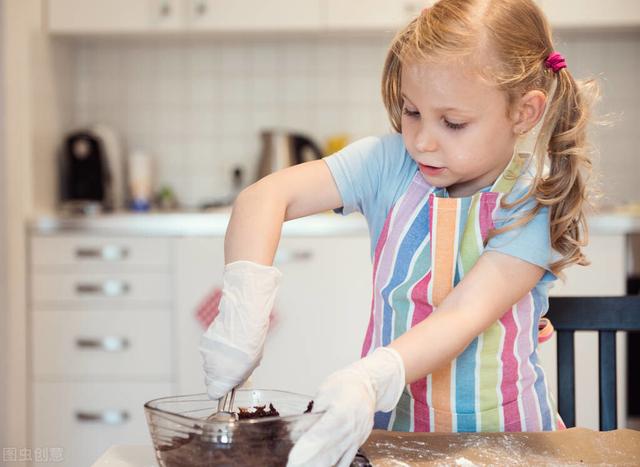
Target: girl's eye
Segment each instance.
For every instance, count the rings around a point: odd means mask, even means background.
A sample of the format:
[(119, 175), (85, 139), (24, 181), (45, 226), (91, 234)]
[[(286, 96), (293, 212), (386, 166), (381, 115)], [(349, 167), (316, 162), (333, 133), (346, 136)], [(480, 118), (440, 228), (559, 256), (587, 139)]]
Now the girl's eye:
[(410, 117), (414, 118), (419, 116), (420, 115), (418, 111), (413, 111), (406, 109), (408, 108), (403, 108), (403, 114)]
[(445, 125), (449, 128), (453, 130), (460, 130), (466, 127), (467, 124), (465, 123), (455, 123), (451, 122), (446, 119), (444, 119)]

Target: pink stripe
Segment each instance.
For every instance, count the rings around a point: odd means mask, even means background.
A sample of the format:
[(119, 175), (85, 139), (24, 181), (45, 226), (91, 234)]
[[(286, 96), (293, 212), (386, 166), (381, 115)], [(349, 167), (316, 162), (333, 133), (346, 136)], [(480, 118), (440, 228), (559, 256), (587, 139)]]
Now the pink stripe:
[(491, 192), (482, 193), (479, 203), (480, 203), (479, 210), (479, 218), (481, 234), (483, 241), (487, 238), (489, 230), (494, 229), (493, 218), (493, 214), (499, 197), (499, 193)]
[(513, 315), (514, 311), (512, 309), (499, 320), (505, 329), (505, 333), (501, 357), (502, 365), (502, 379), (501, 384), (502, 400), (502, 404), (504, 408), (503, 419), (505, 431), (522, 431), (522, 428), (516, 422), (521, 422), (521, 418), (517, 404), (511, 404), (511, 402), (516, 401), (518, 397), (517, 383), (518, 375), (518, 369), (517, 360), (514, 353), (515, 339), (517, 332), (517, 326)]
[[(428, 432), (430, 424), (429, 413), (427, 402), (427, 389), (426, 384), (427, 378), (423, 377), (410, 385), (410, 391), (413, 398), (414, 412), (414, 432)], [(411, 293), (411, 299), (414, 305), (411, 327), (413, 327), (425, 319), (430, 315), (433, 310), (432, 306), (427, 301), (427, 297), (428, 285), (431, 279), (431, 269), (427, 274), (420, 280), (415, 285)]]
[[(529, 358), (534, 350), (531, 340), (531, 334), (527, 332), (520, 332), (516, 344), (516, 351), (520, 360), (520, 382), (522, 389), (521, 397), (523, 401), (524, 415), (523, 425), (532, 425), (530, 426), (522, 426), (522, 431), (535, 431), (540, 429), (541, 425), (539, 413), (536, 403), (537, 397), (534, 386), (536, 379), (535, 369), (532, 366)], [(531, 329), (533, 312), (533, 297), (528, 293), (516, 306), (516, 311), (521, 329)]]
[[(391, 217), (391, 212), (387, 217), (375, 249), (373, 271), (373, 284), (376, 284), (376, 279), (380, 257), (387, 239)], [(374, 326), (374, 309), (376, 294), (374, 289), (371, 301), (371, 313), (368, 327), (366, 332), (361, 354), (362, 357), (366, 356), (371, 350), (372, 339)]]
[(388, 283), (392, 276), (397, 256), (397, 249), (403, 238), (404, 228), (413, 216), (417, 207), (431, 187), (427, 185), (420, 172), (417, 172), (406, 194), (393, 209), (388, 216), (389, 219), (393, 217), (392, 213), (398, 210), (398, 214), (393, 223), (394, 225), (389, 227), (391, 234), (384, 243), (384, 247), (381, 252), (380, 264), (377, 270), (378, 277), (374, 283), (374, 321), (379, 324), (373, 326), (373, 335), (372, 339), (376, 346), (381, 346), (381, 335), (383, 316), (383, 301), (380, 293)]

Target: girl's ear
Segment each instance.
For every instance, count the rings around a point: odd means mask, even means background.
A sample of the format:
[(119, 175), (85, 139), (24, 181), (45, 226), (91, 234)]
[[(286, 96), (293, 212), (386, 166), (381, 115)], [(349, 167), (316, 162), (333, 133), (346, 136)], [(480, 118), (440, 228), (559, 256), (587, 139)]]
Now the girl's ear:
[(544, 113), (547, 99), (546, 94), (539, 90), (531, 90), (522, 96), (515, 109), (514, 116), (514, 123), (513, 130), (515, 134), (521, 135), (532, 129), (538, 122)]

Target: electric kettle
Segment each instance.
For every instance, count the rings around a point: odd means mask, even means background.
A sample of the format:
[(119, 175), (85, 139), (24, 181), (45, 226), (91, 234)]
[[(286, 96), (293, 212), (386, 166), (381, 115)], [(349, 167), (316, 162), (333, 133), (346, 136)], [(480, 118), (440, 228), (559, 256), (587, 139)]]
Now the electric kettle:
[(261, 154), (258, 169), (257, 179), (260, 179), (269, 174), (294, 165), (313, 160), (321, 159), (324, 154), (317, 144), (307, 136), (299, 133), (295, 133), (284, 130), (265, 130), (261, 132)]

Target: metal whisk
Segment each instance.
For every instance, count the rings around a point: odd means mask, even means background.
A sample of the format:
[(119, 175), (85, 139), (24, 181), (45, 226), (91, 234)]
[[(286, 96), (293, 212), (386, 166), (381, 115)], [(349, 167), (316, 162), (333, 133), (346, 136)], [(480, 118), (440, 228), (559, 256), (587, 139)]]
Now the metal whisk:
[(238, 415), (232, 411), (235, 397), (236, 388), (233, 388), (230, 393), (228, 393), (218, 400), (218, 410), (207, 418), (207, 421), (226, 422), (233, 422), (238, 420)]

